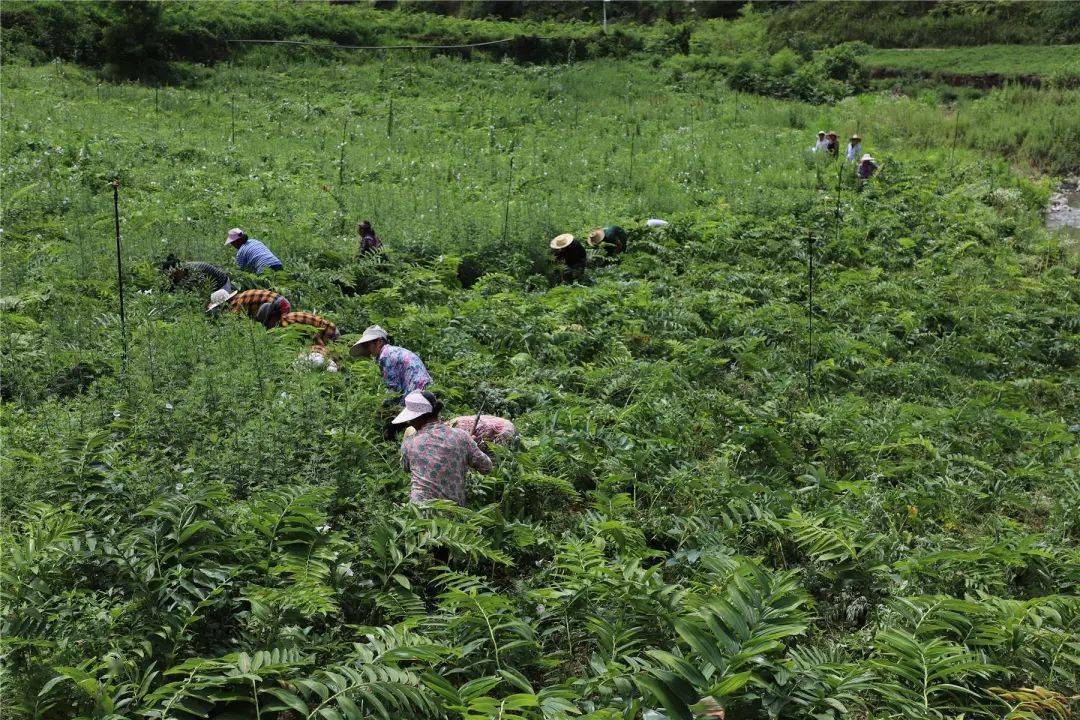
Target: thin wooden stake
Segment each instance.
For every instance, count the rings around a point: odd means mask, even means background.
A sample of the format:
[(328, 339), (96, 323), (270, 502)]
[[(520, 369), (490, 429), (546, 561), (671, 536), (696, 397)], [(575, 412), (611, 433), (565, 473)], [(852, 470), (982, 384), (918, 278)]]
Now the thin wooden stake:
[(118, 206), (118, 191), (120, 184), (117, 178), (112, 183), (114, 199), (114, 212), (117, 270), (119, 305), (122, 333), (123, 355), (123, 362), (126, 367), (128, 347), (126, 328), (126, 316), (125, 311), (122, 266), (120, 222)]
[(811, 231), (807, 238), (808, 276), (808, 341), (807, 364), (806, 374), (807, 376), (807, 399), (811, 398), (812, 394), (813, 346), (813, 236)]
[(511, 154), (509, 166), (507, 187), (504, 206), (504, 219), (502, 235), (502, 241), (504, 245), (506, 241), (508, 229), (509, 207), (510, 197), (512, 186), (514, 163), (513, 155)]
[(391, 95), (389, 103), (389, 108), (387, 120), (387, 138), (392, 139), (394, 119), (394, 97)]

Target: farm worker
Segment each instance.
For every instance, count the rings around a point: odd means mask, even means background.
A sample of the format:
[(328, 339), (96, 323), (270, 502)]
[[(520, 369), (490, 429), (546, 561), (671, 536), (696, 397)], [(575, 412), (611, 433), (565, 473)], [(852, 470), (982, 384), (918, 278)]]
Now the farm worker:
[(324, 345), (328, 342), (337, 339), (340, 334), (334, 323), (316, 314), (303, 311), (293, 311), (281, 316), (278, 323), (279, 327), (287, 327), (291, 325), (305, 325), (317, 330), (314, 339), (316, 343)]
[(879, 167), (870, 154), (864, 154), (861, 158), (857, 170), (857, 175), (860, 179), (865, 180), (870, 179), (875, 173)]
[(270, 290), (260, 289), (246, 290), (238, 293), (236, 290), (220, 289), (211, 294), (210, 303), (207, 307), (207, 312), (211, 312), (223, 305), (227, 304), (229, 310), (233, 312), (245, 311), (251, 318), (256, 318), (263, 304), (271, 304), (276, 308), (276, 312), (279, 317), (291, 311), (291, 306), (288, 300), (281, 294)]
[(817, 141), (815, 145), (811, 148), (811, 151), (816, 153), (825, 150), (827, 145), (826, 136), (826, 131), (820, 129), (817, 134)]
[(390, 344), (389, 337), (386, 331), (377, 324), (367, 328), (359, 340), (351, 346), (350, 352), (352, 356), (368, 356), (375, 360), (380, 368), (383, 382), (389, 389), (405, 395), (422, 390), (432, 384), (432, 380), (422, 360), (414, 353), (404, 348)]
[(828, 131), (826, 138), (825, 150), (831, 155), (835, 157), (838, 155), (839, 144), (838, 141), (838, 134), (834, 131)]
[(232, 291), (233, 287), (227, 273), (221, 267), (205, 262), (180, 262), (175, 255), (170, 254), (161, 265), (160, 269), (169, 279), (173, 288), (180, 286), (207, 285), (214, 290), (227, 289)]
[(846, 161), (848, 162), (855, 163), (857, 158), (858, 158), (862, 155), (861, 138), (858, 134), (854, 134), (850, 140), (846, 152)]
[(562, 274), (564, 280), (573, 280), (583, 278), (586, 267), (587, 257), (585, 248), (576, 240), (572, 234), (566, 233), (557, 236), (550, 241), (549, 245), (554, 252), (555, 260), (565, 263), (565, 269)]
[(233, 228), (228, 233), (225, 244), (230, 245), (237, 250), (236, 261), (237, 266), (243, 270), (257, 274), (261, 274), (265, 269), (282, 270), (283, 266), (280, 260), (259, 240), (250, 237), (240, 228)]
[(479, 447), (473, 437), (463, 430), (454, 428), (438, 419), (444, 404), (430, 391), (414, 391), (405, 397), (403, 410), (391, 421), (394, 426), (406, 425), (416, 431), (407, 434), (401, 445), (402, 468), (411, 475), (410, 501), (415, 503), (429, 500), (444, 499), (464, 506), (466, 498), (466, 474), (469, 467), (487, 475), (492, 469), (492, 461)]
[(358, 224), (359, 246), (360, 255), (365, 255), (376, 252), (380, 249), (382, 244), (380, 239), (374, 231), (369, 220), (364, 220)]
[(625, 252), (627, 244), (627, 236), (625, 230), (618, 226), (614, 225), (609, 227), (593, 230), (589, 235), (587, 241), (590, 246), (596, 247), (598, 246), (602, 247), (606, 254), (610, 256)]
[(488, 443), (509, 446), (515, 445), (520, 436), (518, 431), (510, 420), (492, 415), (481, 414), (477, 423), (477, 416), (473, 415), (454, 417), (448, 424), (452, 427), (466, 432), (475, 439), (483, 451), (487, 452), (486, 447)]

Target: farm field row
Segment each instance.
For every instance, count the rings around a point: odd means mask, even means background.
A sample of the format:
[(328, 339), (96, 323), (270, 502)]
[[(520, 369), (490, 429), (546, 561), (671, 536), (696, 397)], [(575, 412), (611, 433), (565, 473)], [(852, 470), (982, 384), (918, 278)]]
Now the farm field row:
[(967, 47), (895, 49), (874, 49), (861, 58), (867, 67), (938, 75), (977, 76), (994, 75), (1008, 77), (1037, 77), (1047, 81), (1076, 82), (1080, 79), (1080, 45), (1039, 46), (1027, 45), (983, 45)]
[[(299, 62), (269, 50), (233, 66), (193, 69), (187, 86), (109, 84), (67, 63), (6, 68), (3, 104), (3, 401), (2, 512), (5, 711), (16, 717), (223, 717), (544, 718), (688, 718), (721, 704), (730, 717), (992, 717), (1016, 707), (1052, 707), (1076, 692), (1077, 453), (1079, 258), (1041, 226), (1050, 183), (1020, 174), (975, 142), (1007, 130), (1001, 107), (1034, 117), (1030, 143), (1073, 122), (1062, 114), (1076, 93), (1008, 89), (967, 106), (961, 120), (917, 99), (865, 95), (825, 108), (735, 93), (709, 82), (672, 83), (648, 62), (604, 60), (546, 67), (394, 57), (376, 63)], [(372, 322), (423, 357), (452, 416), (484, 410), (513, 419), (525, 437), (520, 451), (500, 454), (494, 474), (473, 480), (467, 507), (410, 507), (397, 446), (380, 435), (384, 390), (375, 365), (342, 352)], [(206, 318), (204, 294), (168, 291), (155, 266), (167, 253), (229, 265), (224, 232), (237, 225), (268, 243), (286, 264), (284, 272), (235, 278), (243, 286), (273, 287), (343, 329), (341, 374), (307, 372), (294, 363), (302, 342), (293, 328), (268, 332), (238, 317)], [(585, 284), (557, 285), (546, 241), (615, 222), (630, 231), (629, 253), (611, 262), (595, 257)], [(806, 153), (817, 128), (860, 132), (883, 169), (870, 183)], [(111, 186), (120, 178), (127, 333), (117, 315)], [(370, 217), (387, 246), (382, 257), (356, 259), (355, 221)], [(1028, 135), (1011, 135), (1010, 150), (1019, 159)], [(662, 232), (644, 228), (648, 216), (671, 222)]]

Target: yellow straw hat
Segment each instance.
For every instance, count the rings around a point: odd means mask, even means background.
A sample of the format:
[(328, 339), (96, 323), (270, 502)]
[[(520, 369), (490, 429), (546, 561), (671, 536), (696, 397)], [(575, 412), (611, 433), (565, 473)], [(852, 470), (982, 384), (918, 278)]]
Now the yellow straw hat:
[(557, 236), (551, 240), (549, 244), (551, 248), (557, 250), (567, 248), (574, 240), (574, 236), (568, 233), (564, 233)]
[(600, 229), (595, 229), (589, 233), (587, 240), (590, 246), (597, 246), (604, 240), (605, 234), (604, 230)]

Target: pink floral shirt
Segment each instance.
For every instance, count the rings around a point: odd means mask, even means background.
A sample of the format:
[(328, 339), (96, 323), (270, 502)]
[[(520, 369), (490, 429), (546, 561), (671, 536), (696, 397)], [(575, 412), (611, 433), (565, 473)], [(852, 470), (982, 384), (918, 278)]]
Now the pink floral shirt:
[(411, 474), (410, 501), (415, 502), (437, 499), (446, 499), (464, 506), (466, 498), (466, 473), (469, 466), (485, 475), (492, 470), (492, 462), (480, 449), (468, 433), (451, 427), (443, 422), (437, 421), (428, 424), (402, 442), (401, 448), (403, 468)]
[(481, 415), (478, 423), (479, 427), (474, 431), (475, 415), (457, 417), (450, 421), (450, 426), (462, 430), (480, 440), (503, 445), (511, 444), (518, 436), (518, 431), (512, 422), (504, 418), (491, 415)]

